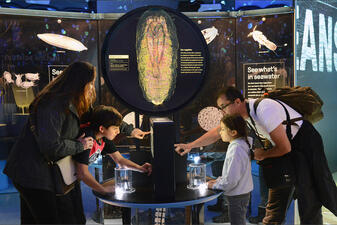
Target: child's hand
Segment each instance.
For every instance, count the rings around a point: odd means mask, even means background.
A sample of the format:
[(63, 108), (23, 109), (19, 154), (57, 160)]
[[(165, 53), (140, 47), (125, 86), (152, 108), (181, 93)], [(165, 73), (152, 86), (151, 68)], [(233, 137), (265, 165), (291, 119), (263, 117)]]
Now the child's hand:
[(104, 187), (104, 191), (103, 194), (109, 194), (114, 193), (115, 189), (115, 187), (113, 186), (107, 186), (109, 187)]
[(97, 189), (95, 190), (98, 192), (104, 195), (106, 195), (111, 194), (115, 192), (115, 186), (113, 185), (109, 185), (107, 186), (101, 186)]
[(142, 139), (147, 135), (151, 133), (150, 131), (146, 132), (143, 131), (137, 128), (136, 128), (134, 129), (133, 129), (131, 133), (131, 137), (137, 138), (138, 139)]
[(142, 169), (141, 170), (146, 173), (147, 173), (148, 176), (151, 175), (152, 171), (152, 165), (150, 163), (146, 163), (141, 166)]
[(213, 187), (216, 182), (216, 180), (211, 180), (207, 182), (207, 185), (209, 189), (213, 189)]

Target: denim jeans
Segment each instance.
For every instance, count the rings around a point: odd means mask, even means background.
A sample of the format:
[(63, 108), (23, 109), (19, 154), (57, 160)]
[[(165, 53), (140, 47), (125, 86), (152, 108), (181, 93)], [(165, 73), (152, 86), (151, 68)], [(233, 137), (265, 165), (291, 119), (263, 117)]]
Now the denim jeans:
[(250, 197), (250, 193), (246, 193), (248, 194), (244, 194), (235, 196), (225, 196), (228, 198), (226, 198), (228, 202), (228, 209), (230, 221), (231, 225), (242, 225), (246, 224), (246, 218), (247, 208), (249, 203)]

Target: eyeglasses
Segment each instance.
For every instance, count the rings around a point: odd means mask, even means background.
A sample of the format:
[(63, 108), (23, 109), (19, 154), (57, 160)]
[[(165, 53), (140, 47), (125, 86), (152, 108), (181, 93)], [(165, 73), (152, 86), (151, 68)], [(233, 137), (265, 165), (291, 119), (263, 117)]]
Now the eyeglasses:
[(224, 105), (225, 104), (223, 104), (219, 106), (220, 111), (221, 110), (225, 110), (229, 105), (233, 104), (233, 102), (231, 102)]

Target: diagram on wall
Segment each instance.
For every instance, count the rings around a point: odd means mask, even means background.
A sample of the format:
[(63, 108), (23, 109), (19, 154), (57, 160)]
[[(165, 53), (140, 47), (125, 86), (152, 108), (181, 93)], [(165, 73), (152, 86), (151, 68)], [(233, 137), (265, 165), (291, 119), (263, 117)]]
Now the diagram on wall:
[(165, 114), (176, 110), (191, 101), (200, 90), (206, 78), (208, 61), (208, 53), (207, 44), (203, 35), (197, 25), (187, 17), (180, 13), (164, 7), (145, 7), (137, 9), (126, 14), (114, 23), (111, 27), (105, 39), (102, 51), (103, 74), (108, 87), (119, 99), (133, 109), (143, 113), (153, 114)]

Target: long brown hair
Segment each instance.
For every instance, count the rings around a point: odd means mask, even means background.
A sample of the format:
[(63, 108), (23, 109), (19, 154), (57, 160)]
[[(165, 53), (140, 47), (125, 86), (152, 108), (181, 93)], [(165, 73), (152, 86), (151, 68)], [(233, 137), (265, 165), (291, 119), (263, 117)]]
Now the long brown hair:
[(80, 117), (85, 111), (87, 111), (91, 103), (95, 101), (96, 96), (95, 89), (92, 89), (91, 83), (95, 80), (96, 75), (96, 71), (94, 66), (87, 62), (83, 62), (75, 62), (71, 64), (59, 75), (39, 92), (36, 97), (33, 101), (30, 106), (30, 112), (35, 112), (39, 104), (46, 102), (56, 97), (62, 97), (65, 101), (72, 102), (75, 106)]
[(250, 150), (251, 155), (251, 159), (253, 159), (254, 158), (253, 153), (251, 149), (251, 146), (248, 140), (248, 128), (246, 122), (242, 117), (242, 116), (238, 114), (234, 114), (232, 115), (226, 114), (221, 120), (221, 121), (225, 126), (231, 130), (235, 130), (237, 131), (237, 135), (236, 138), (242, 137), (243, 138), (244, 138), (249, 147), (251, 151)]

